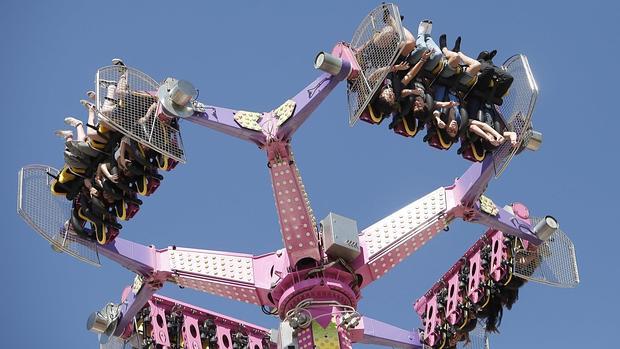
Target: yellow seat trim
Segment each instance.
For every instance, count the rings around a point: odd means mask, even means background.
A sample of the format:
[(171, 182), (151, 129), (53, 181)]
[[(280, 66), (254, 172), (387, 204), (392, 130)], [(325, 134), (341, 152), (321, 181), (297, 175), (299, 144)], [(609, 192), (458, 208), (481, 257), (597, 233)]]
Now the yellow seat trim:
[(417, 134), (418, 127), (418, 123), (414, 118), (414, 127), (412, 128), (410, 128), (408, 123), (407, 118), (403, 117), (403, 124), (406, 132), (408, 136), (413, 137)]
[(436, 132), (438, 136), (440, 143), (443, 149), (447, 149), (446, 150), (450, 148), (452, 144), (452, 141), (447, 141), (447, 142), (444, 140), (440, 131), (440, 129), (436, 129)]
[(474, 143), (472, 142), (470, 145), (472, 152), (473, 155), (476, 161), (480, 162), (485, 159), (486, 153), (483, 149), (482, 154), (478, 154), (478, 150)]
[(368, 109), (369, 111), (370, 117), (373, 122), (378, 124), (379, 123), (382, 121), (383, 117), (382, 115), (379, 115), (379, 117), (376, 116), (373, 109), (371, 105), (368, 105)]

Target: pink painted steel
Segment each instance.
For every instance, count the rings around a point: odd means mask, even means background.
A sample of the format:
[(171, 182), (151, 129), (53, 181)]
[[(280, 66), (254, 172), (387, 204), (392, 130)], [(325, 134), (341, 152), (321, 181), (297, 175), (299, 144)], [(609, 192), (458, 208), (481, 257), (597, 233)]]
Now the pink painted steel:
[(217, 340), (218, 348), (226, 348), (224, 349), (232, 348), (231, 328), (216, 323), (217, 333)]
[(439, 314), (438, 304), (437, 300), (437, 296), (435, 295), (428, 301), (425, 308), (424, 327), (424, 332), (423, 341), (430, 346), (436, 345), (440, 340), (439, 326), (441, 322)]
[(332, 49), (332, 55), (347, 61), (351, 67), (351, 71), (347, 77), (348, 80), (353, 80), (357, 78), (361, 69), (351, 49), (347, 44), (343, 43), (339, 43)]
[(151, 332), (151, 336), (156, 344), (166, 347), (170, 347), (170, 342), (167, 325), (166, 316), (164, 308), (160, 307), (156, 301), (152, 300), (148, 302), (150, 309), (150, 315), (152, 331)]
[(311, 327), (307, 327), (309, 328), (302, 329), (298, 331), (297, 337), (298, 345), (300, 349), (314, 349), (315, 345), (312, 331)]
[(341, 304), (348, 306), (356, 307), (359, 296), (359, 290), (352, 289), (350, 285), (354, 280), (350, 274), (332, 269), (333, 270), (325, 270), (323, 276), (319, 277), (304, 279), (304, 274), (296, 273), (289, 274), (272, 292), (272, 296), (278, 307), (278, 313), (283, 320), (288, 311), (294, 308), (302, 301), (308, 299), (312, 299), (318, 301), (335, 301)]
[(446, 301), (446, 310), (445, 310), (447, 322), (453, 325), (457, 324), (463, 320), (463, 314), (459, 307), (462, 303), (462, 298), (459, 287), (459, 272), (455, 273), (447, 280), (446, 285), (447, 292)]
[(520, 218), (524, 220), (528, 220), (530, 216), (529, 210), (528, 209), (524, 204), (517, 202), (516, 202), (512, 204), (512, 209), (515, 215)]
[(286, 141), (274, 141), (266, 145), (273, 188), (283, 241), (291, 267), (295, 269), (301, 260), (311, 260), (318, 263), (321, 259), (314, 217), (308, 202), (307, 195), (288, 145)]
[(351, 349), (352, 347), (352, 341), (350, 337), (349, 331), (339, 326), (338, 331), (339, 339), (340, 349)]
[(203, 345), (201, 341), (199, 327), (198, 318), (193, 315), (189, 314), (184, 314), (183, 319), (183, 323), (181, 331), (184, 343), (184, 348), (189, 349), (202, 349)]
[(381, 277), (430, 240), (447, 225), (447, 220), (455, 206), (450, 206), (445, 188), (438, 189), (409, 204), (390, 215), (385, 217), (363, 230), (360, 235), (360, 245), (362, 252), (358, 258), (351, 263), (357, 274), (361, 275), (363, 282), (361, 287), (365, 287)]
[(469, 266), (468, 289), (467, 294), (470, 300), (475, 304), (482, 300), (484, 296), (484, 291), (482, 286), (484, 282), (484, 275), (482, 271), (482, 264), (481, 251), (478, 251), (468, 258)]
[(154, 303), (158, 304), (163, 309), (169, 312), (174, 308), (177, 311), (183, 314), (187, 314), (200, 320), (211, 319), (217, 324), (231, 328), (243, 328), (247, 331), (249, 335), (253, 335), (259, 337), (263, 337), (268, 336), (269, 330), (265, 328), (222, 314), (209, 310), (205, 309), (170, 298), (159, 295), (154, 295), (149, 304)]
[(491, 246), (491, 261), (489, 271), (489, 275), (494, 281), (498, 282), (503, 279), (506, 275), (507, 269), (505, 266), (508, 258), (508, 249), (504, 242), (504, 236), (501, 232), (497, 231), (493, 231), (486, 234), (487, 237), (489, 237)]

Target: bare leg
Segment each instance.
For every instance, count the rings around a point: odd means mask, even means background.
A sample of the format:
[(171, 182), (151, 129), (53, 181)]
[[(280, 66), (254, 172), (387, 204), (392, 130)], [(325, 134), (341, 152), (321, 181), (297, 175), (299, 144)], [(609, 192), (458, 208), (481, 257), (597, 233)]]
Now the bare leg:
[(481, 66), (480, 62), (470, 57), (469, 57), (461, 52), (456, 53), (460, 59), (463, 63), (467, 65), (467, 67), (465, 71), (466, 72), (472, 76), (476, 76), (476, 75), (480, 70)]
[(117, 86), (111, 84), (107, 88), (106, 95), (101, 111), (102, 114), (106, 115), (112, 111), (116, 106), (115, 98), (116, 94)]
[(411, 52), (416, 48), (416, 40), (412, 33), (407, 29), (408, 28), (403, 27), (404, 37), (404, 45), (403, 49), (401, 53), (401, 56), (406, 57), (408, 57)]
[(86, 135), (84, 131), (84, 128), (82, 123), (79, 123), (79, 124), (75, 126), (77, 135), (77, 141), (84, 141), (86, 137)]
[(461, 60), (458, 54), (444, 47), (442, 50), (442, 52), (446, 58), (448, 62), (448, 63), (453, 69), (457, 68), (461, 61)]
[[(87, 137), (95, 141), (100, 143), (104, 143), (108, 141), (105, 138), (98, 134), (97, 130), (93, 128), (89, 127), (87, 127), (86, 134)], [(95, 118), (96, 118), (95, 107), (94, 105), (89, 103), (90, 104), (85, 104), (85, 106), (88, 110), (88, 124), (91, 125), (96, 126), (97, 124)]]
[(127, 78), (128, 72), (126, 68), (125, 69), (125, 70), (119, 78), (117, 85), (117, 89), (116, 91), (117, 97), (122, 96), (126, 94), (128, 90), (128, 76)]
[(483, 131), (478, 124), (472, 122), (469, 127), (469, 131), (470, 131), (481, 137), (486, 140), (491, 144), (495, 146), (499, 145), (499, 142), (489, 134)]
[(153, 103), (149, 108), (143, 117), (139, 118), (137, 122), (140, 124), (144, 124), (148, 122), (152, 115), (155, 111), (157, 107), (158, 104), (157, 103)]

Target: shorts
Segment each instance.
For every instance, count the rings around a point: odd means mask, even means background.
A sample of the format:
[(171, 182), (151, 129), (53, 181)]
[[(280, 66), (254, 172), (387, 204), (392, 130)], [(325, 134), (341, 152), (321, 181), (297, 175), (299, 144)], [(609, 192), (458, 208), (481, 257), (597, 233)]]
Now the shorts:
[(68, 151), (78, 156), (85, 155), (91, 157), (96, 157), (100, 152), (92, 148), (87, 142), (81, 141), (71, 140), (65, 141), (65, 145)]

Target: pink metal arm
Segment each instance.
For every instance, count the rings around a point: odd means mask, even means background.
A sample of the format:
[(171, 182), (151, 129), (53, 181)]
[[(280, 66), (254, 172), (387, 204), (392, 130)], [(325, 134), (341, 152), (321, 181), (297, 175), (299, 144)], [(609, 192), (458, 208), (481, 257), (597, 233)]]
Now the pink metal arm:
[[(118, 329), (125, 339), (130, 339), (130, 343), (142, 347), (148, 347), (152, 344), (162, 348), (179, 347), (179, 343), (184, 343), (184, 348), (198, 349), (216, 346), (222, 348), (247, 347), (251, 349), (275, 349), (276, 345), (270, 339), (270, 330), (224, 315), (159, 295), (152, 295), (138, 313), (135, 320)], [(125, 293), (131, 292), (127, 288)]]

